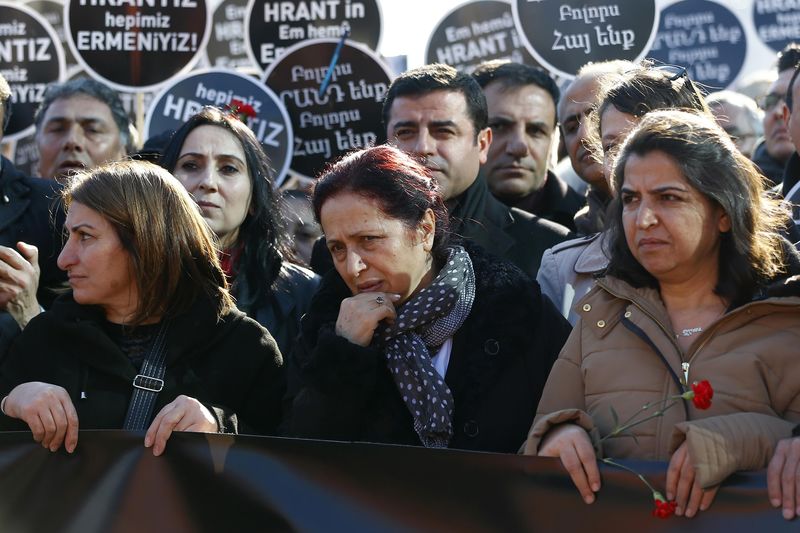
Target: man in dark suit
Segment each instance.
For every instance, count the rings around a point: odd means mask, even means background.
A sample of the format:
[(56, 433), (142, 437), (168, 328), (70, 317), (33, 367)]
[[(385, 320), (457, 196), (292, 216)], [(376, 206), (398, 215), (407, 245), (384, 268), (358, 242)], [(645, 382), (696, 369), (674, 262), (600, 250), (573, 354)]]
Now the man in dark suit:
[[(60, 187), (57, 183), (25, 176), (6, 158), (0, 157), (0, 310), (0, 360), (4, 354), (11, 341), (27, 323), (54, 299), (53, 289), (63, 284), (67, 276), (55, 265), (61, 246), (61, 234), (64, 218), (63, 210), (57, 207)], [(10, 116), (10, 89), (5, 79), (0, 75), (0, 123), (4, 129)]]
[(566, 238), (569, 232), (565, 227), (504, 204), (491, 195), (484, 178), (479, 176), (480, 165), (485, 164), (493, 133), (489, 127), (486, 99), (478, 83), (470, 76), (444, 64), (432, 64), (405, 72), (392, 82), (383, 105), (383, 118), (389, 142), (418, 157), (438, 181), (450, 213), (451, 229), (455, 234), (475, 242), (493, 254), (514, 263), (529, 275), (535, 277), (544, 250)]

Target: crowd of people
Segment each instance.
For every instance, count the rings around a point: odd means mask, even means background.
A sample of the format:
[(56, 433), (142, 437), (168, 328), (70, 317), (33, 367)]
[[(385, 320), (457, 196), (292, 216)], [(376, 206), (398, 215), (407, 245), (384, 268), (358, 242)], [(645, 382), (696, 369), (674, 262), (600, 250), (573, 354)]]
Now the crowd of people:
[[(439, 63), (402, 72), (386, 91), (382, 115), (388, 144), (359, 148), (326, 166), (309, 191), (277, 191), (270, 161), (251, 130), (232, 112), (208, 106), (140, 152), (138, 136), (114, 91), (94, 80), (80, 79), (49, 86), (35, 120), (39, 179), (25, 176), (3, 157), (0, 179), (0, 430), (28, 430), (45, 449), (75, 451), (80, 429), (123, 429), (144, 432), (144, 445), (160, 456), (174, 431), (241, 433), (463, 449), (559, 458), (585, 502), (593, 503), (602, 485), (597, 461), (609, 458), (667, 461), (667, 498), (676, 502), (676, 514), (691, 517), (711, 506), (720, 484), (736, 471), (766, 469), (770, 502), (789, 520), (800, 514), (800, 321), (800, 235), (784, 198), (800, 180), (800, 45), (789, 45), (779, 56), (773, 84), (756, 101), (740, 92), (705, 93), (680, 66), (621, 61), (586, 64), (563, 89), (541, 68), (503, 61), (484, 62), (471, 75)], [(619, 433), (619, 420), (632, 420), (643, 406), (682, 396), (701, 380), (713, 383), (714, 401), (702, 407), (686, 402)], [(10, 90), (0, 77), (0, 113), (9, 114)], [(289, 230), (293, 222), (308, 235), (300, 245)]]

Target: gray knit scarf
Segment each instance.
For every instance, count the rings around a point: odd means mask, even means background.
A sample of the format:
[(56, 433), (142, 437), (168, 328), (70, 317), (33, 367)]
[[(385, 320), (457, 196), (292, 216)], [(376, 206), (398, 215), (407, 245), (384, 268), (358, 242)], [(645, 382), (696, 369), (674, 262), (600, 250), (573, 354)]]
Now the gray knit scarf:
[(449, 248), (449, 257), (432, 283), (420, 291), (398, 309), (394, 324), (381, 323), (372, 344), (384, 351), (389, 369), (403, 399), (413, 418), (414, 427), (424, 447), (447, 447), (453, 435), (453, 397), (451, 391), (433, 365), (432, 358), (446, 340), (454, 335), (470, 313), (475, 295), (475, 278), (470, 257), (461, 245)]

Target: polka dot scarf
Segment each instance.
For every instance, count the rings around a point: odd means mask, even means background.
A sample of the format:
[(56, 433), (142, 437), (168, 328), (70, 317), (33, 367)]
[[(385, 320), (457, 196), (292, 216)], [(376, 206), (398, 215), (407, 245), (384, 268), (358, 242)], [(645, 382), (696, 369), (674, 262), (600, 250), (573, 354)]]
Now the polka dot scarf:
[(431, 357), (447, 339), (453, 336), (469, 315), (475, 297), (475, 279), (470, 257), (461, 246), (450, 247), (448, 260), (431, 284), (423, 289), (398, 309), (396, 321), (390, 325), (382, 323), (372, 344), (384, 350), (388, 367), (402, 397), (414, 420), (414, 428), (425, 447), (447, 447), (452, 437), (453, 399), (450, 389), (435, 369)]

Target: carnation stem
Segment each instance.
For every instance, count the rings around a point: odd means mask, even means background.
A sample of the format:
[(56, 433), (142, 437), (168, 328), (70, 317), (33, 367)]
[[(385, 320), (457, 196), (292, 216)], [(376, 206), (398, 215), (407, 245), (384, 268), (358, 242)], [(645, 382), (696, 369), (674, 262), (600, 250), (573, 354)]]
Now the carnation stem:
[(652, 493), (657, 493), (653, 486), (647, 481), (645, 477), (634, 470), (609, 458), (605, 458), (601, 460), (607, 464), (611, 465), (627, 471), (635, 475), (650, 489)]
[[(663, 415), (665, 411), (675, 405), (682, 396), (673, 396), (661, 401), (653, 403), (649, 403), (644, 405), (641, 410), (635, 413), (626, 420), (623, 424), (616, 427), (609, 433), (600, 438), (600, 443), (611, 437), (616, 436), (639, 424)], [(658, 403), (665, 404), (661, 409), (656, 411), (650, 415), (638, 420), (633, 420), (635, 416), (644, 411), (657, 404)], [(668, 405), (665, 403), (669, 401), (672, 401)]]

